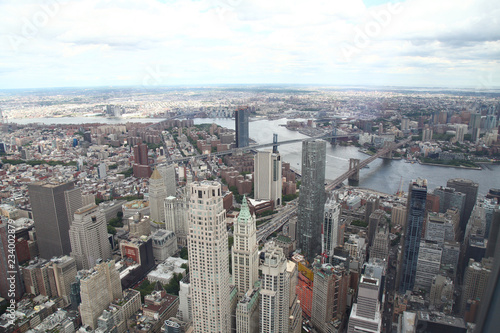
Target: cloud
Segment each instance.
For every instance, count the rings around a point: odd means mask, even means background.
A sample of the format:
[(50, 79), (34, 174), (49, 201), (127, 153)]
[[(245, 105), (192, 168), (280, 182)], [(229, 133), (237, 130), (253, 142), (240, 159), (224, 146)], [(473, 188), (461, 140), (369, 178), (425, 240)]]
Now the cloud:
[(427, 73), (427, 86), (439, 80), (440, 84), (475, 86), (477, 73), (485, 69), (499, 73), (500, 35), (500, 4), (493, 0), (434, 1), (428, 0), (409, 0), (393, 5), (379, 1), (369, 1), (368, 6), (361, 0), (342, 2), (333, 1), (265, 0), (138, 1), (129, 0), (20, 1), (10, 0), (0, 2), (0, 11), (7, 14), (0, 24), (0, 30), (5, 32), (0, 38), (0, 88), (50, 86), (120, 84), (141, 85), (150, 68), (158, 65), (172, 73), (161, 80), (161, 84), (249, 83), (282, 83), (363, 84), (377, 80), (391, 84), (410, 85), (423, 82), (420, 73)]

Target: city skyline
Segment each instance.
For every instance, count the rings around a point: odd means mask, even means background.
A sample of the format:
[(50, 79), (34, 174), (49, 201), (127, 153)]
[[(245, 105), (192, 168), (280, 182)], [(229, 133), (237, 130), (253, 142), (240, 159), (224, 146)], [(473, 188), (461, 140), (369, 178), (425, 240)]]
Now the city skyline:
[(498, 59), (499, 37), (498, 4), (489, 0), (457, 5), (452, 1), (442, 1), (438, 6), (428, 0), (403, 1), (361, 0), (342, 4), (329, 2), (299, 3), (231, 0), (183, 1), (145, 1), (139, 6), (129, 1), (111, 1), (107, 0), (75, 1), (50, 0), (42, 4), (8, 1), (0, 4), (0, 10), (7, 14), (0, 25), (4, 32), (0, 57), (1, 89), (64, 87), (129, 86), (155, 87), (185, 85), (265, 84), (373, 85), (443, 87), (469, 87), (484, 91), (500, 87)]

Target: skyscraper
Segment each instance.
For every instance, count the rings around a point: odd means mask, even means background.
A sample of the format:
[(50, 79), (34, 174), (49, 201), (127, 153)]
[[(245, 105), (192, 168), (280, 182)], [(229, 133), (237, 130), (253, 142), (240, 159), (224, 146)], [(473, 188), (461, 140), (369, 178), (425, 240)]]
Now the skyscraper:
[(187, 246), (187, 242), (188, 224), (189, 226), (188, 217), (189, 197), (187, 193), (182, 197), (178, 198), (174, 196), (170, 196), (166, 198), (164, 202), (165, 210), (165, 228), (174, 232), (176, 236), (178, 246), (184, 247)]
[(258, 279), (258, 246), (256, 238), (256, 223), (254, 218), (251, 214), (245, 197), (244, 195), (242, 202), (240, 213), (234, 225), (234, 244), (232, 248), (232, 255), (233, 281), (238, 291), (238, 298), (241, 298), (251, 288), (253, 288)]
[(230, 332), (231, 328), (230, 299), (230, 286), (228, 242), (228, 237), (226, 223), (226, 212), (223, 206), (223, 198), (221, 194), (221, 186), (218, 182), (204, 181), (191, 183), (189, 188), (190, 196), (188, 246), (190, 258), (189, 262), (192, 302), (192, 311), (194, 327), (194, 331), (199, 333), (214, 332)]
[(150, 177), (151, 173), (151, 168), (149, 167), (148, 154), (148, 148), (146, 144), (141, 143), (133, 147), (134, 157), (133, 173), (135, 177), (140, 178), (146, 178)]
[(148, 165), (148, 149), (146, 144), (140, 143), (133, 147), (134, 158), (134, 162), (137, 164), (144, 165)]
[(466, 195), (465, 202), (464, 210), (460, 220), (460, 228), (463, 235), (477, 199), (478, 188), (479, 184), (467, 179), (455, 178), (457, 179), (451, 179), (447, 181), (447, 187), (454, 188), (458, 192), (464, 193)]
[(445, 187), (442, 186), (435, 189), (433, 193), (439, 197), (439, 213), (445, 213), (448, 209), (452, 208), (456, 208), (459, 212), (461, 217), (464, 211), (466, 199), (466, 195), (463, 193), (458, 191), (454, 189), (456, 188)]
[(321, 252), (321, 226), (323, 222), (323, 213), (325, 198), (325, 189), (324, 185), (325, 177), (326, 142), (322, 140), (315, 140), (311, 141), (303, 141), (302, 146), (302, 181), (300, 191), (298, 210), (298, 222), (297, 232), (298, 246), (307, 259), (311, 262), (315, 256)]
[(314, 274), (313, 294), (312, 303), (311, 322), (318, 331), (324, 333), (334, 331), (333, 322), (338, 319), (342, 321), (345, 311), (347, 292), (347, 285), (349, 278), (345, 273), (345, 269), (339, 265), (333, 266), (330, 264), (321, 264), (318, 256), (313, 264)]
[(262, 200), (271, 200), (274, 202), (274, 206), (276, 207), (282, 204), (282, 165), (279, 153), (272, 153), (272, 151), (258, 151), (255, 157), (254, 167), (255, 171), (254, 175), (255, 199)]
[[(39, 182), (28, 185), (29, 196), (32, 208), (36, 231), (39, 251), (42, 258), (49, 259), (55, 256), (69, 255), (71, 251), (71, 245), (69, 235), (69, 230), (71, 223), (70, 212), (80, 208), (82, 208), (77, 206), (82, 203), (80, 191), (72, 191), (74, 188), (74, 182), (62, 183), (52, 182)], [(80, 192), (80, 200), (77, 199)]]
[(72, 251), (71, 256), (75, 259), (78, 269), (90, 269), (95, 266), (98, 259), (106, 260), (111, 258), (111, 247), (107, 235), (107, 229), (106, 220), (103, 212), (99, 210), (98, 206), (94, 204), (78, 209), (74, 214), (74, 220), (70, 228), (69, 233)]
[(277, 332), (288, 332), (289, 324), (289, 316), (290, 278), (287, 269), (287, 260), (282, 249), (271, 242), (267, 242), (264, 251), (264, 260), (260, 267), (262, 274), (262, 282), (260, 294), (260, 333)]
[(431, 287), (433, 278), (439, 274), (441, 261), (442, 257), (442, 247), (436, 242), (427, 240), (423, 240), (420, 242), (415, 279), (415, 286), (428, 292), (429, 292)]
[(477, 262), (472, 259), (469, 260), (467, 268), (466, 267), (463, 283), (463, 287), (462, 296), (459, 305), (459, 311), (462, 315), (467, 309), (467, 302), (470, 300), (480, 300), (483, 295), (487, 285), (489, 276), (491, 272), (493, 265), (493, 258), (484, 258), (481, 262)]
[(165, 210), (164, 201), (167, 196), (167, 193), (163, 178), (159, 172), (157, 168), (155, 168), (149, 180), (149, 197), (150, 217), (152, 221), (157, 222), (165, 222)]
[(427, 190), (427, 180), (419, 178), (410, 182), (408, 193), (407, 208), (407, 219), (405, 232), (404, 236), (403, 253), (400, 272), (399, 290), (402, 294), (408, 290), (413, 290), (415, 279), (419, 250), (420, 240), (422, 232), (425, 214), (425, 209)]
[(51, 259), (51, 265), (49, 268), (53, 273), (57, 291), (58, 296), (62, 297), (65, 301), (65, 304), (70, 304), (70, 299), (71, 283), (74, 282), (77, 271), (76, 263), (73, 257), (67, 256), (60, 257)]
[(369, 223), (369, 219), (371, 214), (376, 210), (379, 209), (380, 201), (378, 196), (372, 196), (366, 201), (365, 212), (365, 222), (368, 223)]
[(235, 117), (236, 139), (236, 145), (238, 148), (245, 147), (249, 146), (249, 127), (248, 114), (249, 110), (246, 108), (241, 108), (235, 111)]
[(91, 270), (79, 272), (80, 276), (80, 291), (81, 303), (79, 307), (82, 323), (83, 325), (87, 325), (93, 329), (97, 329), (97, 319), (113, 300), (122, 298), (122, 290), (119, 272), (115, 269), (115, 260), (110, 260), (97, 265)]
[(357, 302), (353, 304), (349, 320), (347, 333), (361, 332), (382, 332), (382, 317), (380, 311), (380, 303), (378, 298), (381, 286), (381, 281), (377, 278), (363, 275), (360, 280), (358, 290)]
[(169, 165), (159, 165), (157, 168), (163, 178), (165, 187), (166, 189), (167, 196), (176, 196), (176, 173), (175, 168), (173, 164)]
[(330, 263), (334, 254), (334, 250), (338, 245), (343, 244), (343, 231), (340, 227), (340, 220), (341, 208), (340, 204), (336, 202), (335, 198), (330, 198), (324, 205), (323, 237), (322, 244), (322, 254), (327, 257)]

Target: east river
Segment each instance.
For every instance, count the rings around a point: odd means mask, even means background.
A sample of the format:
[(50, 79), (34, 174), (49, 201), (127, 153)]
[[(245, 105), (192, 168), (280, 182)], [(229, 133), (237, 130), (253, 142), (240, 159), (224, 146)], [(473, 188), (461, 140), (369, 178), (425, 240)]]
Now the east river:
[[(417, 177), (426, 178), (430, 189), (446, 184), (447, 180), (451, 178), (460, 178), (471, 179), (479, 184), (479, 193), (485, 195), (490, 188), (500, 188), (500, 165), (483, 165), (483, 170), (475, 170), (406, 163), (404, 160), (392, 160), (378, 159), (369, 164), (369, 168), (361, 169), (359, 186), (386, 193), (393, 194), (398, 190), (401, 180), (403, 184), (403, 191), (407, 191), (409, 181)], [(261, 144), (272, 142), (273, 133), (277, 133), (279, 141), (308, 137), (295, 131), (291, 131), (280, 125), (285, 125), (288, 119), (270, 120), (264, 119), (250, 122), (249, 129), (250, 138)], [(326, 179), (334, 179), (348, 170), (349, 158), (357, 158), (362, 160), (368, 157), (353, 146), (344, 147), (327, 144), (326, 159)], [(73, 118), (66, 117), (62, 118), (14, 119), (10, 121), (22, 124), (37, 122), (45, 124), (67, 124), (100, 123), (115, 124), (127, 122), (156, 122), (160, 119), (143, 118), (139, 119), (109, 119), (102, 117), (79, 117)], [(288, 162), (296, 169), (301, 169), (301, 142), (279, 146), (279, 150), (283, 161)], [(234, 119), (223, 118), (217, 119), (209, 119), (195, 118), (195, 124), (214, 123), (226, 128), (235, 129)]]

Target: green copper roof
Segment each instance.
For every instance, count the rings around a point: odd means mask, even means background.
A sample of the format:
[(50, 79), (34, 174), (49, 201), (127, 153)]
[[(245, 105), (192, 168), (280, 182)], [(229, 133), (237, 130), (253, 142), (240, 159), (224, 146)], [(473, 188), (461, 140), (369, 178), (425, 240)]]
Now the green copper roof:
[(247, 203), (246, 196), (247, 195), (244, 195), (242, 201), (240, 212), (238, 218), (238, 222), (243, 219), (243, 220), (247, 221), (251, 218), (251, 214)]

